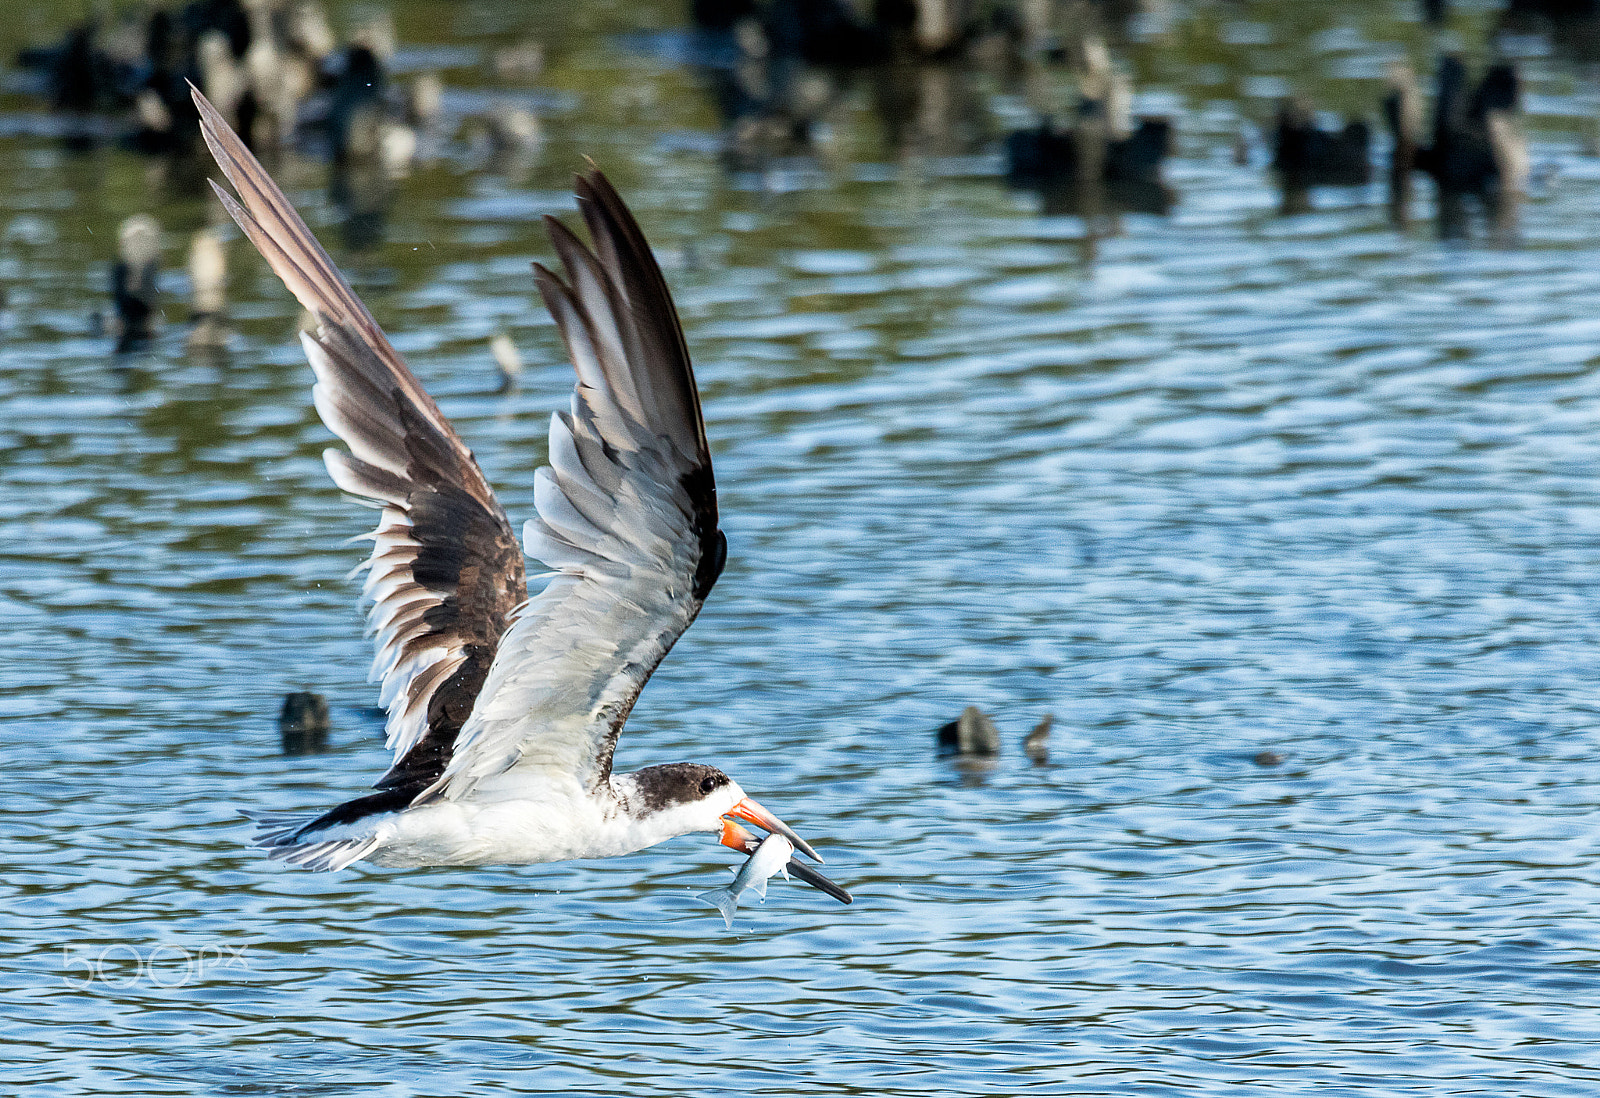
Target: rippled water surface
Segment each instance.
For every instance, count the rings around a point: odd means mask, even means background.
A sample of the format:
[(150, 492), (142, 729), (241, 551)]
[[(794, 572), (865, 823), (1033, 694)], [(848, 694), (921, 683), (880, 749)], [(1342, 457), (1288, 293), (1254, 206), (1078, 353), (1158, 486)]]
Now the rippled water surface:
[[(1090, 223), (1003, 187), (995, 141), (1046, 94), (982, 72), (931, 73), (919, 130), (886, 124), (870, 78), (840, 89), (815, 153), (731, 172), (714, 153), (719, 123), (700, 77), (684, 65), (674, 5), (546, 7), (413, 3), (399, 8), (402, 41), (432, 48), (457, 96), (486, 85), (485, 53), (531, 30), (547, 41), (548, 67), (531, 91), (548, 135), (537, 161), (508, 173), (453, 151), (400, 183), (381, 248), (342, 250), (317, 162), (290, 158), (278, 172), (476, 453), (518, 522), (571, 376), (527, 270), (549, 254), (536, 215), (571, 210), (567, 180), (587, 153), (614, 176), (664, 257), (699, 369), (731, 548), (728, 572), (635, 711), (619, 766), (692, 758), (723, 765), (823, 849), (853, 908), (780, 881), (727, 932), (694, 894), (724, 880), (732, 858), (706, 835), (608, 862), (481, 870), (290, 872), (244, 849), (235, 806), (305, 811), (357, 794), (386, 764), (345, 540), (371, 521), (327, 482), (291, 298), (235, 237), (234, 345), (219, 358), (184, 351), (182, 241), (215, 214), (194, 189), (122, 151), (70, 154), (38, 132), (36, 104), (10, 97), (15, 134), (0, 138), (0, 516), (0, 695), (8, 768), (0, 810), (6, 1029), (0, 1072), (15, 1094), (199, 1094), (1592, 1095), (1600, 1085), (1595, 814), (1600, 667), (1600, 164), (1582, 151), (1597, 92), (1584, 73), (1525, 37), (1536, 185), (1515, 232), (1441, 243), (1426, 187), (1400, 230), (1376, 188), (1317, 193), (1311, 213), (1282, 217), (1258, 140), (1240, 167), (1230, 145), (1288, 86), (1376, 119), (1383, 63), (1406, 55), (1428, 70), (1434, 45), (1410, 4), (1174, 3), (1140, 20), (1115, 50), (1140, 80), (1140, 105), (1178, 120), (1173, 213)], [(151, 354), (117, 361), (90, 328), (120, 218), (147, 209), (168, 227), (169, 329)], [(1006, 752), (984, 770), (935, 759), (932, 731), (970, 703), (994, 713)], [(273, 719), (290, 689), (323, 691), (335, 707), (331, 753), (285, 758)], [(501, 395), (485, 341), (507, 326), (530, 363), (519, 390)], [(1479, 53), (1495, 12), (1479, 4), (1456, 15), (1446, 39)], [(1049, 766), (1028, 766), (1019, 740), (1046, 711), (1056, 716)], [(34, 14), (7, 41), (48, 40), (64, 23)]]

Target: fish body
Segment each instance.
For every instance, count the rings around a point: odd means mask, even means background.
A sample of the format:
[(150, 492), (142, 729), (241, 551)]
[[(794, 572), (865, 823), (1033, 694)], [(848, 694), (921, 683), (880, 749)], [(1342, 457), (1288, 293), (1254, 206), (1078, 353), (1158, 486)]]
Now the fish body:
[(787, 864), (794, 851), (793, 845), (783, 835), (773, 834), (764, 839), (737, 872), (731, 885), (699, 894), (699, 898), (718, 908), (722, 914), (728, 929), (732, 930), (732, 918), (741, 897), (748, 891), (754, 891), (764, 902), (768, 879), (781, 871), (788, 878)]

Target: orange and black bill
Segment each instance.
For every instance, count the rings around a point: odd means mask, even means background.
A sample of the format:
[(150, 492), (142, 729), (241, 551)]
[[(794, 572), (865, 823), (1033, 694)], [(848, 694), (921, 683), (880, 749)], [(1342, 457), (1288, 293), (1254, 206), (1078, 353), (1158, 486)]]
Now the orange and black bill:
[(746, 797), (725, 815), (739, 818), (755, 824), (769, 832), (781, 835), (792, 843), (794, 847), (820, 864), (824, 861), (807, 842), (776, 816), (751, 798)]

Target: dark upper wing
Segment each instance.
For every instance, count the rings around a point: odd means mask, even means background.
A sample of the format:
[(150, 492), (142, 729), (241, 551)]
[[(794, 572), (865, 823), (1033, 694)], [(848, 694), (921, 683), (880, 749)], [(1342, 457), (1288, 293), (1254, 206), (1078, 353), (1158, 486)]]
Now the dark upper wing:
[(591, 789), (607, 781), (616, 740), (646, 680), (698, 613), (725, 560), (710, 456), (694, 376), (670, 293), (638, 225), (609, 182), (597, 170), (579, 178), (575, 190), (594, 245), (592, 252), (555, 219), (545, 219), (567, 279), (537, 266), (537, 283), (561, 332), (578, 376), (570, 413), (552, 417), (548, 465), (535, 476), (538, 517), (524, 528), (527, 551), (556, 571), (546, 587), (516, 614), (444, 774), (429, 793), (454, 799), (537, 796), (538, 788), (578, 782)]
[(368, 619), (378, 647), (371, 676), (382, 681), (381, 702), (388, 708), (387, 739), (396, 761), (378, 787), (419, 790), (440, 777), (486, 677), (514, 609), (527, 598), (523, 558), (510, 524), (471, 454), (270, 177), (207, 100), (195, 90), (205, 141), (241, 201), (213, 184), (229, 212), (295, 296), (318, 319), (318, 331), (301, 337), (317, 379), (312, 398), (323, 421), (350, 449), (325, 452), (328, 471), (340, 488), (382, 505), (363, 593), (373, 602)]

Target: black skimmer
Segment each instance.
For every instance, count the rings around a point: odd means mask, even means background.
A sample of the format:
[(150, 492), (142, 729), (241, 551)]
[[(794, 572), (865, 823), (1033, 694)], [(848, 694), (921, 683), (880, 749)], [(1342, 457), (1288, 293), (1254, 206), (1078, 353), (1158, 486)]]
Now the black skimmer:
[(1366, 122), (1359, 119), (1348, 120), (1339, 130), (1326, 130), (1319, 127), (1310, 104), (1301, 97), (1288, 97), (1280, 102), (1275, 126), (1273, 166), (1286, 190), (1302, 192), (1314, 186), (1359, 186), (1368, 183), (1371, 175), (1370, 132)]
[[(545, 221), (566, 278), (536, 265), (534, 278), (579, 374), (570, 412), (552, 417), (548, 465), (535, 474), (536, 517), (523, 527), (527, 552), (553, 570), (543, 590), (528, 596), (521, 545), (472, 455), (271, 178), (214, 108), (196, 91), (204, 138), (239, 199), (213, 184), (223, 204), (318, 325), (301, 339), (317, 378), (312, 397), (322, 419), (350, 449), (326, 451), (327, 468), (338, 487), (381, 506), (365, 587), (393, 764), (372, 792), (314, 817), (257, 816), (256, 843), (277, 859), (313, 870), (338, 870), (362, 859), (383, 866), (521, 864), (624, 855), (689, 832), (719, 832), (724, 845), (749, 853), (750, 834), (731, 821), (740, 819), (782, 836), (819, 863), (809, 844), (718, 768), (687, 761), (612, 774), (616, 738), (649, 676), (698, 613), (725, 561), (710, 454), (690, 359), (667, 285), (634, 217), (601, 172), (580, 176), (575, 187), (594, 250), (553, 217)], [(848, 904), (849, 894), (797, 860), (802, 879)]]
[(1063, 126), (1046, 117), (1035, 127), (1010, 133), (1004, 141), (1007, 180), (1013, 187), (1037, 189), (1045, 195), (1047, 210), (1093, 216), (1105, 209), (1166, 214), (1173, 196), (1162, 179), (1162, 166), (1172, 150), (1172, 124), (1167, 118), (1133, 118), (1131, 80), (1114, 68), (1109, 51), (1098, 35), (1088, 35), (1080, 44), (1080, 96), (1073, 119)]
[(1466, 67), (1459, 57), (1452, 55), (1442, 59), (1437, 79), (1432, 146), (1415, 152), (1416, 166), (1434, 177), (1441, 193), (1486, 195), (1492, 198), (1521, 194), (1528, 180), (1527, 142), (1520, 125), (1521, 84), (1515, 66), (1503, 62), (1489, 67), (1475, 88), (1469, 89)]

